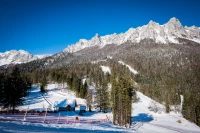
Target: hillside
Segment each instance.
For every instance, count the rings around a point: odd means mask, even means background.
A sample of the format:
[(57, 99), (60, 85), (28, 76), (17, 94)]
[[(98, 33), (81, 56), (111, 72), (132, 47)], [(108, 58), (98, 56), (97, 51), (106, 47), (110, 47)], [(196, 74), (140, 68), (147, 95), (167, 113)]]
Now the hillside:
[[(53, 87), (48, 86), (49, 92), (43, 96), (39, 92), (38, 88), (35, 88), (37, 95), (41, 97), (35, 101), (30, 101), (26, 104), (35, 103), (30, 105), (30, 109), (36, 109), (35, 106), (53, 108), (57, 105), (61, 105), (67, 102), (66, 95), (70, 100), (77, 99), (75, 96), (87, 100), (90, 106), (92, 102), (96, 102), (94, 106), (99, 107), (101, 111), (106, 113), (110, 109), (114, 109), (116, 121), (119, 120), (121, 115), (129, 114), (123, 117), (122, 123), (113, 123), (124, 126), (130, 117), (131, 111), (130, 107), (133, 99), (136, 101), (135, 96), (132, 100), (135, 91), (140, 92), (160, 104), (161, 112), (171, 113), (170, 111), (181, 113), (185, 119), (200, 125), (200, 101), (199, 97), (200, 93), (200, 72), (200, 49), (199, 38), (200, 32), (198, 27), (190, 27), (182, 26), (181, 22), (175, 18), (171, 18), (166, 24), (160, 25), (152, 21), (145, 25), (135, 29), (131, 28), (125, 33), (100, 36), (98, 34), (90, 40), (81, 40), (75, 44), (71, 45), (62, 52), (38, 60), (34, 60), (29, 62), (15, 65), (0, 69), (0, 83), (2, 95), (1, 100), (5, 101), (7, 93), (6, 88), (15, 88), (8, 83), (14, 80), (12, 74), (15, 69), (19, 72), (17, 76), (23, 79), (26, 86), (28, 83), (39, 84), (43, 87), (50, 83), (67, 83), (69, 89), (75, 93), (71, 96), (63, 92), (60, 92)], [(91, 94), (97, 94), (97, 101), (93, 100)], [(142, 112), (149, 113), (146, 104)], [(97, 89), (94, 91), (87, 88), (92, 87)], [(1, 102), (7, 107), (11, 104)], [(33, 91), (30, 96), (34, 99)], [(181, 107), (180, 108), (181, 98), (183, 98)], [(10, 99), (14, 97), (12, 95)], [(48, 100), (50, 96), (51, 100)], [(46, 101), (43, 101), (45, 97)]]
[[(97, 121), (103, 119), (107, 116), (112, 120), (112, 113), (102, 113), (98, 112), (93, 108), (93, 112), (87, 112), (80, 116), (77, 112), (80, 110), (76, 109), (76, 112), (66, 112), (52, 113), (48, 113), (46, 120), (48, 121), (49, 117), (53, 120), (52, 114), (55, 118), (53, 122), (48, 124), (39, 124), (19, 122), (20, 123), (12, 122), (8, 122), (4, 123), (0, 122), (3, 126), (0, 130), (3, 133), (9, 133), (15, 131), (17, 127), (18, 132), (27, 131), (31, 133), (36, 131), (39, 132), (53, 132), (51, 133), (58, 132), (98, 132), (132, 132), (141, 133), (143, 132), (154, 133), (158, 131), (163, 133), (165, 132), (178, 133), (176, 132), (186, 133), (190, 132), (195, 133), (200, 132), (200, 128), (194, 124), (184, 119), (181, 114), (172, 112), (169, 114), (164, 113), (164, 106), (156, 102), (139, 92), (137, 92), (137, 97), (138, 101), (132, 104), (132, 125), (131, 129), (121, 128), (117, 126), (113, 126), (110, 121), (101, 122), (96, 124), (89, 124), (86, 122), (90, 120)], [(75, 97), (73, 92), (69, 90), (65, 90), (65, 93), (58, 84), (49, 84), (47, 87), (48, 92), (44, 95), (49, 102), (57, 102), (61, 101), (66, 98), (68, 99), (77, 99), (77, 102), (85, 103), (84, 99), (80, 99)], [(49, 106), (46, 100), (40, 95), (40, 91), (38, 87), (33, 87), (30, 91), (30, 95), (26, 97), (26, 100), (24, 101), (24, 105), (19, 107), (20, 110), (23, 110), (29, 107), (30, 111), (32, 109), (41, 110)], [(82, 123), (76, 122), (78, 123), (64, 124), (55, 124), (60, 113), (60, 122), (64, 120), (61, 119), (65, 117), (65, 121), (67, 121), (66, 117), (68, 117), (69, 121), (75, 117), (79, 117), (79, 121), (83, 120), (86, 121)], [(152, 102), (155, 103), (159, 111), (156, 113), (148, 109)], [(11, 119), (16, 116), (1, 115), (1, 119)], [(27, 115), (27, 120), (32, 119), (38, 120), (33, 116)], [(176, 122), (181, 119), (181, 123)]]

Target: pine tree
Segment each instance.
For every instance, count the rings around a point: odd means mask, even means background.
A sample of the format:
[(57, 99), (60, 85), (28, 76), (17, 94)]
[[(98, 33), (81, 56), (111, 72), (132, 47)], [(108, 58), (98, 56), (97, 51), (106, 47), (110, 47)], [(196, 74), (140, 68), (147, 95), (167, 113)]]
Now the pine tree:
[(4, 76), (3, 81), (3, 83), (1, 87), (3, 90), (3, 99), (1, 101), (4, 107), (12, 107), (13, 112), (14, 114), (15, 107), (22, 104), (25, 96), (27, 95), (27, 92), (31, 85), (27, 83), (20, 74), (19, 70), (16, 66), (10, 76)]
[[(200, 103), (195, 107), (196, 121), (195, 123), (200, 126), (200, 105), (199, 105)], [(200, 101), (199, 101), (200, 102)]]
[(33, 74), (33, 83), (35, 83), (35, 84), (39, 82), (39, 76), (38, 71), (34, 71)]
[(5, 80), (3, 75), (0, 75), (0, 104), (2, 104), (2, 102), (5, 96), (4, 95), (4, 88), (5, 90), (4, 86), (5, 87), (4, 83), (5, 85)]
[(131, 117), (132, 101), (132, 97), (134, 93), (133, 88), (134, 90), (131, 80), (128, 79), (130, 78), (124, 77), (120, 75), (116, 78), (113, 78), (112, 76), (112, 88), (111, 93), (112, 97), (112, 102), (113, 120), (113, 124), (119, 124), (121, 126), (128, 124), (131, 124)]
[(169, 113), (170, 111), (170, 107), (168, 101), (166, 101), (165, 105), (165, 109), (166, 111), (164, 112)]
[(92, 91), (88, 89), (86, 97), (87, 103), (87, 107), (89, 107), (89, 112), (91, 112), (91, 108), (93, 103), (92, 95)]
[(97, 82), (96, 86), (96, 90), (95, 103), (97, 106), (98, 107), (100, 108), (100, 111), (102, 111), (102, 97), (103, 99), (102, 92), (102, 88), (101, 87)]
[(109, 108), (109, 97), (108, 86), (105, 80), (102, 82), (102, 89), (101, 87), (102, 91), (102, 110), (105, 114)]
[(84, 98), (85, 94), (84, 95), (85, 91), (84, 93), (84, 87), (81, 81), (80, 86), (80, 98)]
[(169, 91), (167, 91), (165, 95), (165, 112), (168, 113), (170, 112), (169, 100), (168, 95), (169, 95)]
[(81, 98), (85, 98), (87, 93), (88, 87), (86, 80), (84, 84), (83, 85), (81, 81), (80, 90), (80, 96)]
[(43, 73), (41, 83), (40, 90), (42, 93), (46, 93), (47, 90), (44, 88), (47, 86), (47, 82), (46, 75), (47, 74)]
[(87, 95), (88, 87), (87, 81), (86, 80), (83, 86), (84, 90), (84, 97)]
[(44, 85), (41, 85), (40, 88), (40, 92), (42, 93), (46, 93), (46, 90)]

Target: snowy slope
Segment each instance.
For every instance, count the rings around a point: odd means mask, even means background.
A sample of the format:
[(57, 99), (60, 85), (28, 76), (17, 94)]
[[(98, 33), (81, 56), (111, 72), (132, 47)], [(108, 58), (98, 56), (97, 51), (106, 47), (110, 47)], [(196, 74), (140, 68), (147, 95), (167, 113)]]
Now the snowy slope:
[(111, 74), (111, 71), (109, 67), (107, 66), (101, 66), (102, 70), (104, 73), (104, 74), (108, 73)]
[(17, 51), (15, 50), (10, 50), (12, 51), (7, 51), (3, 53), (0, 53), (0, 66), (10, 64), (17, 64), (29, 62), (35, 60), (44, 58), (48, 56), (51, 56), (49, 55), (33, 55), (31, 54), (26, 51), (22, 50)]
[(33, 87), (31, 90), (30, 94), (25, 99), (24, 105), (19, 107), (20, 110), (24, 110), (29, 107), (29, 109), (39, 110), (50, 107), (53, 111), (53, 107), (60, 105), (64, 100), (68, 100), (69, 102), (74, 100), (77, 99), (77, 104), (86, 104), (85, 100), (83, 99), (77, 98), (75, 97), (75, 93), (69, 90), (65, 91), (63, 91), (63, 90), (59, 84), (48, 84), (48, 86), (46, 88), (48, 92), (43, 95), (42, 94), (40, 91), (40, 88), (37, 86)]
[[(173, 111), (168, 114), (164, 113), (164, 106), (154, 101), (150, 98), (144, 95), (140, 92), (137, 92), (137, 97), (138, 101), (132, 104), (132, 128), (125, 128), (117, 126), (112, 125), (112, 112), (104, 113), (100, 113), (93, 110), (93, 112), (87, 112), (82, 115), (84, 116), (78, 115), (77, 110), (74, 112), (68, 112), (64, 111), (59, 113), (55, 113), (47, 114), (47, 118), (52, 120), (51, 124), (40, 123), (34, 124), (35, 123), (19, 122), (5, 122), (0, 121), (0, 133), (11, 133), (15, 132), (22, 133), (28, 132), (32, 133), (39, 132), (60, 133), (65, 132), (123, 132), (146, 133), (200, 133), (200, 128), (194, 124), (184, 119), (181, 114), (175, 114)], [(65, 99), (71, 100), (72, 99), (76, 99), (78, 103), (85, 103), (85, 99), (76, 98), (73, 92), (69, 91), (64, 91), (61, 89), (61, 85), (55, 84), (49, 84), (47, 87), (48, 93), (44, 95), (48, 102), (40, 95), (40, 91), (38, 87), (34, 87), (32, 88), (29, 96), (25, 99), (24, 105), (19, 107), (19, 109), (23, 110), (28, 108), (33, 109), (39, 110), (45, 107), (45, 108), (49, 106), (49, 102), (53, 104), (57, 104)], [(148, 107), (150, 106), (153, 101), (158, 108), (158, 112), (149, 111)], [(73, 123), (67, 124), (57, 124), (59, 119), (66, 121), (71, 119)], [(0, 115), (0, 118), (6, 118), (10, 119), (14, 116), (10, 115)], [(84, 121), (81, 123), (74, 123), (75, 117), (78, 117), (80, 121)], [(35, 116), (39, 119), (44, 119), (44, 116)], [(27, 119), (33, 119), (33, 116), (27, 116)], [(107, 116), (109, 117), (111, 121), (108, 120), (104, 121)], [(176, 122), (180, 119), (182, 123)], [(91, 123), (92, 121), (98, 123)], [(19, 117), (18, 115), (14, 118)]]
[(194, 26), (190, 27), (185, 26), (185, 27), (182, 26), (180, 22), (177, 18), (171, 18), (166, 24), (160, 25), (158, 23), (151, 21), (148, 24), (141, 27), (135, 28), (131, 28), (127, 31), (124, 33), (117, 34), (115, 33), (110, 35), (100, 36), (97, 33), (91, 40), (81, 39), (76, 43), (69, 46), (65, 49), (64, 48), (64, 52), (69, 52), (71, 53), (76, 52), (85, 48), (91, 47), (94, 46), (99, 46), (99, 48), (101, 48), (108, 44), (115, 44), (119, 45), (125, 42), (129, 41), (133, 42), (137, 42), (137, 43), (144, 39), (152, 39), (156, 42), (165, 44), (170, 42), (173, 43), (179, 43), (177, 39), (178, 38), (183, 38), (194, 41), (195, 42), (200, 43), (200, 30), (199, 28)]
[[(164, 109), (165, 107), (161, 104), (158, 103), (154, 101), (148, 97), (144, 95), (140, 92), (137, 92), (137, 94), (138, 102), (134, 103), (132, 106), (132, 114), (133, 118), (132, 119), (134, 122), (136, 126), (135, 126), (136, 131), (139, 132), (144, 133), (142, 132), (153, 133), (178, 133), (176, 132), (183, 133), (199, 133), (200, 131), (200, 127), (199, 127), (193, 123), (190, 122), (183, 118), (181, 114), (177, 114), (173, 112), (171, 112), (168, 114), (164, 113)], [(153, 104), (152, 103), (152, 101), (156, 105), (159, 111), (156, 113), (152, 111), (149, 111), (148, 107)], [(181, 123), (176, 122), (181, 119)]]
[(129, 68), (130, 71), (134, 74), (138, 74), (138, 72), (130, 66), (126, 64), (122, 61), (117, 61), (121, 64), (124, 65)]

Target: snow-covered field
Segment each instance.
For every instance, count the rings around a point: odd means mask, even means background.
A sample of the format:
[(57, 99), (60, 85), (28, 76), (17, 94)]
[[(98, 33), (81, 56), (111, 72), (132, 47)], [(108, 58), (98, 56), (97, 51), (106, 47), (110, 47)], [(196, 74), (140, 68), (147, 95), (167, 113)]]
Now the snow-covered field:
[(19, 107), (19, 110), (24, 110), (28, 108), (28, 106), (30, 110), (31, 109), (45, 111), (45, 108), (51, 108), (53, 111), (53, 107), (60, 103), (61, 102), (66, 99), (71, 100), (72, 100), (76, 99), (77, 101), (85, 104), (85, 100), (83, 99), (77, 98), (75, 97), (75, 93), (69, 90), (67, 90), (61, 89), (62, 85), (58, 84), (48, 84), (47, 88), (48, 92), (43, 95), (42, 94), (40, 91), (39, 87), (37, 86), (32, 87), (32, 89), (29, 95), (30, 96), (27, 96), (25, 100), (24, 105)]
[[(146, 133), (200, 133), (200, 127), (190, 122), (183, 118), (181, 114), (177, 114), (173, 112), (171, 112), (168, 114), (164, 113), (164, 106), (154, 101), (148, 97), (139, 92), (137, 92), (138, 102), (133, 104), (132, 107), (133, 108), (132, 111), (133, 120), (139, 127), (137, 130), (137, 132)], [(158, 109), (158, 112), (156, 113), (153, 112), (148, 110), (149, 105), (152, 105), (152, 103), (155, 103)], [(181, 123), (176, 122), (180, 119)]]
[[(64, 132), (125, 132), (148, 133), (200, 133), (200, 128), (194, 124), (184, 119), (181, 114), (177, 114), (173, 112), (169, 114), (164, 113), (164, 106), (143, 95), (141, 92), (137, 92), (138, 101), (132, 105), (132, 118), (133, 122), (131, 128), (125, 128), (117, 126), (112, 125), (112, 112), (104, 113), (96, 112), (93, 108), (93, 112), (87, 112), (82, 114), (84, 115), (79, 115), (77, 108), (75, 112), (68, 112), (64, 111), (59, 113), (47, 113), (46, 119), (44, 123), (42, 122), (45, 116), (32, 115), (28, 114), (26, 117), (27, 122), (23, 121), (24, 115), (15, 115), (15, 116), (3, 114), (0, 115), (0, 119), (3, 119), (6, 121), (0, 121), (0, 133), (23, 133), (28, 132), (32, 133), (41, 132), (53, 133)], [(42, 110), (50, 106), (58, 105), (61, 101), (65, 100), (71, 100), (76, 99), (77, 103), (84, 104), (87, 102), (84, 99), (76, 98), (74, 93), (70, 91), (63, 91), (58, 84), (49, 84), (47, 87), (48, 92), (43, 96), (41, 95), (39, 87), (36, 86), (32, 88), (29, 95), (26, 99), (23, 106), (18, 107), (21, 110), (26, 110), (27, 108), (37, 110)], [(153, 102), (158, 109), (158, 113), (150, 112), (148, 108)], [(41, 122), (35, 123), (29, 122), (37, 120)], [(4, 119), (14, 120), (16, 119), (19, 121), (8, 121)], [(176, 122), (181, 119), (181, 123)], [(78, 117), (78, 121), (74, 118)]]

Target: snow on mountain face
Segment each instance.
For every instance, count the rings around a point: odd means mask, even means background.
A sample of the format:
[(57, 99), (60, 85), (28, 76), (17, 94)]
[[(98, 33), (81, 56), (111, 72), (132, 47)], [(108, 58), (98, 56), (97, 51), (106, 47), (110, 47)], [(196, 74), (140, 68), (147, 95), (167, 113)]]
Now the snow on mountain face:
[(24, 63), (39, 59), (44, 58), (48, 56), (51, 56), (49, 55), (32, 55), (26, 51), (22, 50), (17, 51), (15, 50), (10, 50), (12, 51), (7, 51), (4, 53), (0, 53), (0, 66), (4, 65), (13, 64), (17, 64)]
[(85, 48), (91, 47), (94, 46), (98, 46), (101, 48), (108, 44), (115, 44), (119, 45), (123, 43), (124, 42), (129, 41), (139, 43), (141, 40), (146, 39), (153, 39), (155, 42), (160, 43), (166, 44), (167, 43), (179, 43), (177, 39), (178, 38), (183, 38), (194, 41), (195, 42), (200, 43), (200, 28), (194, 26), (190, 27), (183, 27), (178, 19), (173, 17), (167, 23), (163, 25), (159, 25), (158, 23), (151, 21), (148, 24), (141, 27), (135, 28), (131, 28), (127, 31), (124, 33), (117, 34), (115, 33), (110, 35), (100, 36), (97, 33), (91, 40), (81, 39), (76, 43), (69, 46), (65, 49), (64, 48), (64, 52), (68, 52), (71, 53), (76, 52)]

